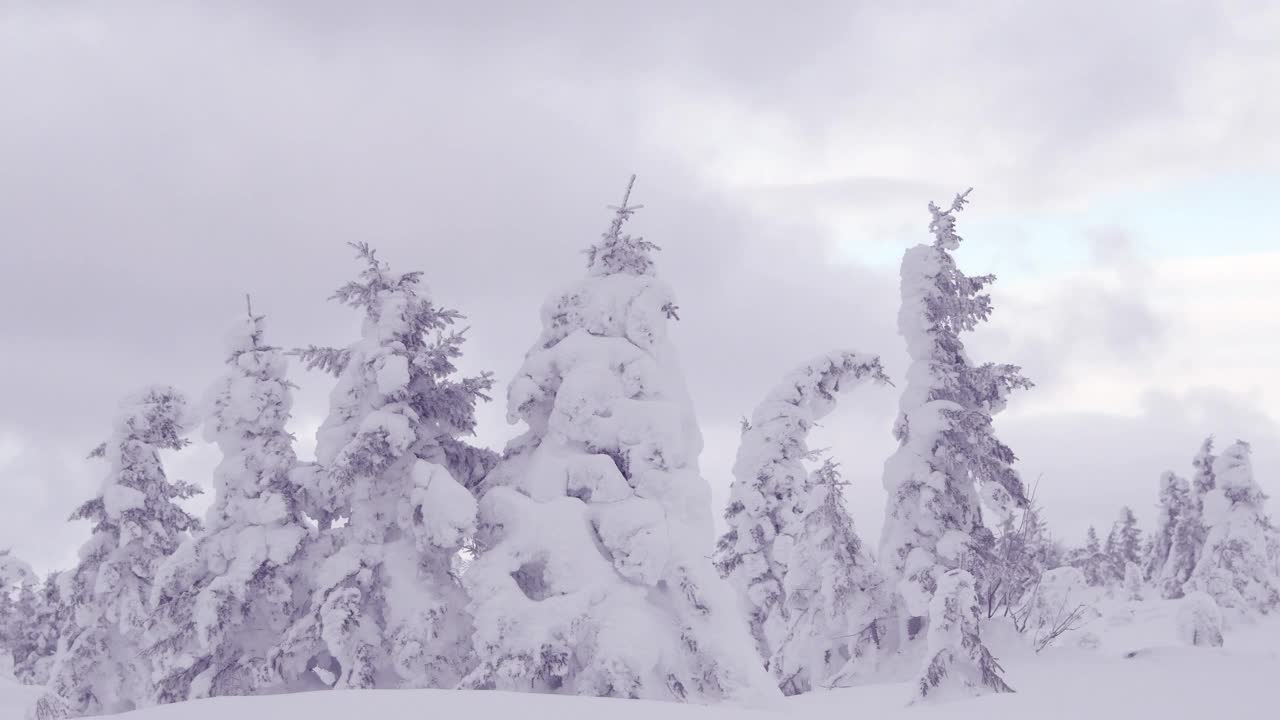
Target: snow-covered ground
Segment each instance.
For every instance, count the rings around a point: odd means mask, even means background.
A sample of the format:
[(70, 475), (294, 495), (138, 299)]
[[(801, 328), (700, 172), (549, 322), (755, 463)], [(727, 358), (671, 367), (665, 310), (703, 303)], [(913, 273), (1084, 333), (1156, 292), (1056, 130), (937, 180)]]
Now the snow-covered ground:
[[(911, 687), (903, 683), (813, 693), (781, 701), (775, 708), (758, 709), (475, 691), (336, 691), (254, 698), (223, 698), (145, 709), (119, 717), (129, 720), (280, 720), (295, 718), (311, 720), (419, 720), (424, 717), (517, 718), (524, 720), (584, 720), (607, 716), (612, 720), (714, 720), (786, 718), (829, 720), (910, 718), (1064, 720), (1273, 720), (1280, 717), (1280, 618), (1230, 630), (1225, 648), (1196, 648), (1179, 645), (1174, 620), (1177, 603), (1162, 601), (1135, 603), (1111, 601), (1102, 616), (1081, 631), (1098, 635), (1097, 648), (1063, 647), (1035, 655), (1015, 637), (988, 627), (987, 639), (1003, 663), (1017, 693), (907, 708)], [(37, 692), (0, 680), (0, 720), (18, 720)]]

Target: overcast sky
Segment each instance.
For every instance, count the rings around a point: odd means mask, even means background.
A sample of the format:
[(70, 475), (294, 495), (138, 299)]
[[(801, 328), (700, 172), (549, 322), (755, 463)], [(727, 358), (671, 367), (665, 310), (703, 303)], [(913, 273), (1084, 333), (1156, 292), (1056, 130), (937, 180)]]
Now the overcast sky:
[[(162, 2), (0, 2), (0, 457), (0, 541), (42, 569), (69, 565), (89, 528), (64, 518), (97, 489), (104, 467), (83, 456), (107, 434), (118, 397), (150, 382), (172, 383), (198, 397), (221, 369), (221, 339), (250, 291), (277, 345), (348, 344), (358, 330), (354, 313), (324, 299), (357, 270), (346, 241), (371, 241), (397, 270), (422, 270), (437, 300), (470, 316), (467, 370), (492, 369), (505, 388), (482, 412), (481, 441), (496, 448), (520, 430), (505, 425), (502, 394), (538, 329), (538, 306), (549, 291), (584, 272), (581, 251), (601, 233), (630, 173), (637, 173), (635, 231), (663, 246), (658, 268), (678, 292), (682, 319), (674, 330), (707, 442), (701, 465), (719, 504), (726, 494), (740, 419), (791, 366), (833, 347), (880, 353), (895, 379), (907, 365), (897, 327), (897, 264), (905, 247), (928, 240), (926, 203), (976, 187), (960, 220), (962, 269), (997, 273), (994, 322), (968, 339), (974, 360), (1020, 363), (1039, 386), (1015, 397), (997, 423), (1060, 536), (1076, 542), (1090, 523), (1107, 526), (1126, 502), (1149, 527), (1161, 470), (1185, 472), (1202, 436), (1251, 439), (1261, 486), (1280, 495), (1280, 282), (1280, 243), (1272, 210), (1280, 193), (1280, 5), (1274, 2), (802, 3), (728, 3)], [(858, 388), (818, 432), (817, 444), (832, 447), (853, 483), (849, 496), (863, 536), (876, 541), (885, 498), (879, 479), (898, 399), (891, 389)], [(304, 456), (327, 406), (328, 378), (295, 370), (300, 389), (294, 426)], [(217, 453), (200, 443), (170, 459), (173, 474), (205, 484)]]

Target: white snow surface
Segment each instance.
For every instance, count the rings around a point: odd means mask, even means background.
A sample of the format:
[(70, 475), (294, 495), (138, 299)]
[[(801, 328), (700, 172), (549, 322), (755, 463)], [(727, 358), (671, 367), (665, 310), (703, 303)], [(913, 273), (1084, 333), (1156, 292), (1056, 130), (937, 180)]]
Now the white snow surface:
[[(1056, 647), (1036, 655), (1002, 627), (984, 629), (985, 638), (1006, 668), (1006, 678), (1018, 692), (906, 708), (911, 683), (881, 684), (806, 694), (776, 701), (769, 707), (750, 709), (729, 705), (703, 705), (490, 691), (406, 690), (324, 691), (252, 698), (228, 697), (144, 709), (111, 717), (123, 720), (276, 720), (283, 718), (413, 720), (431, 716), (492, 718), (517, 717), (527, 720), (592, 720), (603, 715), (613, 720), (647, 720), (658, 715), (666, 720), (781, 720), (803, 716), (808, 720), (846, 720), (852, 716), (882, 720), (992, 720), (996, 718), (1033, 718), (1037, 720), (1132, 720), (1136, 718), (1270, 720), (1278, 716), (1274, 684), (1280, 670), (1280, 619), (1228, 631), (1225, 648), (1187, 647), (1177, 640), (1176, 618), (1181, 600), (1137, 603), (1118, 601), (1093, 626), (1104, 636), (1100, 648)], [(0, 718), (20, 718), (20, 712), (37, 694), (31, 689), (0, 678)]]

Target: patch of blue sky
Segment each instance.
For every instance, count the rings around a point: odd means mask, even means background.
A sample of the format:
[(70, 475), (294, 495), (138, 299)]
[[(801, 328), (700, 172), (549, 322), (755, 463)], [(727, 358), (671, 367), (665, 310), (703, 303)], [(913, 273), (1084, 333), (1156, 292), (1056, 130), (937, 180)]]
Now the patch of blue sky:
[[(1133, 242), (1136, 250), (1146, 258), (1203, 257), (1280, 251), (1280, 235), (1271, 217), (1271, 209), (1280, 199), (1280, 175), (1260, 174), (1209, 177), (1151, 189), (1137, 188), (1093, 197), (1086, 207), (1029, 213), (990, 215), (976, 204), (960, 217), (959, 230), (967, 241), (956, 255), (962, 266), (974, 273), (983, 270), (1013, 278), (1056, 274), (1086, 265), (1094, 256), (1094, 239), (1102, 232), (1122, 232)], [(923, 226), (899, 237), (860, 238), (855, 235), (838, 244), (838, 256), (876, 265), (896, 265), (903, 248), (925, 239)]]

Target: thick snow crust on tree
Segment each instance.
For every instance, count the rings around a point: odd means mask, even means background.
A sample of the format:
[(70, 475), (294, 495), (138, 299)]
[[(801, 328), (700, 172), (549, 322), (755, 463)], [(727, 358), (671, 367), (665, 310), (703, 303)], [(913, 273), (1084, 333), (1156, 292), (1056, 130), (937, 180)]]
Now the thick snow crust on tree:
[(1254, 479), (1249, 444), (1239, 440), (1223, 451), (1214, 461), (1213, 470), (1216, 485), (1204, 497), (1204, 517), (1208, 532), (1199, 560), (1187, 586), (1208, 593), (1227, 614), (1237, 617), (1275, 612), (1280, 606), (1280, 583), (1274, 574), (1268, 552), (1268, 535), (1271, 529), (1264, 507), (1266, 497)]
[[(733, 469), (734, 477), (725, 514), (728, 531), (718, 541), (715, 559), (718, 570), (732, 583), (746, 612), (761, 658), (768, 662), (793, 626), (787, 609), (786, 576), (797, 537), (804, 531), (807, 515), (825, 507), (810, 497), (810, 472), (804, 464), (815, 456), (806, 443), (812, 427), (835, 407), (837, 393), (868, 380), (883, 384), (888, 382), (877, 356), (839, 350), (816, 358), (793, 371), (768, 393), (744, 429)], [(835, 532), (852, 531), (851, 526)], [(830, 515), (815, 520), (836, 518)], [(849, 558), (857, 559), (859, 551)]]
[(462, 315), (439, 307), (421, 294), (421, 273), (393, 274), (366, 244), (354, 245), (364, 266), (359, 278), (336, 291), (334, 298), (364, 313), (360, 341), (345, 349), (309, 348), (298, 353), (308, 365), (337, 373), (338, 382), (331, 394), (330, 413), (317, 433), (317, 466), (302, 468), (295, 474), (305, 486), (309, 514), (321, 521), (320, 538), (303, 552), (312, 583), (309, 607), (290, 630), (273, 658), (288, 678), (305, 685), (315, 667), (338, 688), (403, 687), (452, 687), (471, 669), (470, 624), (465, 595), (452, 567), (459, 550), (475, 526), (475, 500), (446, 466), (459, 458), (468, 474), (485, 461), (458, 449), (459, 437), (473, 433), (475, 404), (492, 384), (488, 376), (454, 377), (464, 337), (450, 328)]
[(22, 652), (24, 641), (23, 626), (31, 621), (39, 579), (29, 564), (5, 550), (0, 550), (0, 675), (13, 676), (17, 655)]
[(1157, 585), (1162, 595), (1167, 598), (1177, 598), (1183, 596), (1183, 586), (1189, 578), (1195, 566), (1204, 534), (1201, 502), (1192, 494), (1191, 485), (1184, 479), (1172, 473), (1164, 473), (1160, 496), (1160, 516), (1148, 569), (1148, 579)]
[(930, 602), (929, 612), (928, 647), (925, 665), (917, 682), (917, 700), (939, 701), (995, 692), (1001, 693), (1014, 692), (1001, 677), (1002, 668), (988, 649), (980, 640), (978, 603), (973, 576), (965, 570), (952, 569), (939, 576), (936, 592)]
[(983, 525), (982, 503), (1000, 515), (1027, 504), (1023, 483), (1013, 467), (1014, 453), (994, 436), (990, 417), (1004, 408), (1010, 391), (1031, 386), (1014, 365), (972, 364), (958, 335), (988, 319), (993, 305), (983, 290), (995, 277), (963, 275), (951, 254), (962, 241), (955, 231), (955, 213), (962, 208), (966, 197), (961, 194), (946, 211), (931, 203), (933, 244), (912, 247), (905, 254), (901, 269), (902, 302), (898, 324), (911, 360), (894, 432), (901, 446), (885, 463), (884, 484), (889, 496), (880, 546), (881, 565), (896, 582), (907, 617), (921, 619), (927, 616), (939, 573), (961, 566), (981, 575), (978, 559), (989, 549), (993, 534)]
[(1200, 646), (1220, 647), (1224, 644), (1223, 631), (1223, 617), (1217, 604), (1211, 596), (1201, 590), (1186, 595), (1179, 607), (1177, 618), (1179, 636), (1187, 645)]
[(888, 622), (893, 612), (891, 593), (876, 563), (863, 548), (845, 504), (843, 490), (845, 485), (834, 462), (827, 460), (805, 484), (801, 526), (794, 540), (782, 579), (783, 610), (789, 622), (770, 659), (769, 667), (785, 694), (792, 695), (812, 690), (847, 686), (870, 680), (879, 668)]
[(74, 608), (51, 672), (45, 706), (70, 716), (129, 710), (147, 697), (151, 665), (141, 637), (151, 618), (150, 593), (158, 567), (199, 523), (176, 503), (199, 492), (195, 486), (168, 478), (162, 466), (158, 450), (183, 448), (190, 415), (185, 398), (173, 388), (161, 386), (146, 389), (124, 400), (110, 439), (94, 452), (110, 465), (98, 495), (78, 508), (71, 518), (93, 521), (92, 537), (80, 549), (80, 561), (75, 569), (60, 576), (62, 594)]
[(464, 680), (464, 687), (706, 702), (764, 703), (778, 694), (757, 656), (730, 586), (718, 576), (709, 557), (714, 540), (709, 488), (697, 470), (702, 438), (665, 325), (676, 313), (671, 289), (654, 275), (653, 244), (622, 233), (622, 225), (635, 209), (623, 201), (608, 232), (588, 252), (588, 277), (549, 298), (542, 308), (542, 331), (508, 390), (508, 418), (529, 428), (508, 446), (505, 460), (491, 473), (480, 507), (479, 556), (463, 575), (472, 600), (478, 667)]
[(208, 390), (204, 436), (219, 447), (223, 458), (213, 473), (215, 498), (207, 513), (204, 532), (185, 541), (161, 566), (151, 595), (156, 617), (147, 633), (148, 653), (154, 658), (152, 700), (161, 704), (205, 696), (255, 694), (280, 684), (268, 661), (271, 649), (307, 598), (297, 559), (313, 531), (304, 518), (290, 474), (296, 464), (291, 435), (285, 429), (293, 400), (283, 352), (264, 341), (264, 316), (249, 316), (228, 335), (226, 373)]
[(60, 573), (52, 573), (41, 582), (24, 562), (0, 552), (0, 563), (6, 567), (0, 571), (4, 576), (8, 594), (0, 594), (0, 666), (7, 666), (12, 663), (10, 675), (20, 682), (33, 685), (47, 684), (61, 632), (66, 628), (71, 610), (62, 599), (59, 586)]

